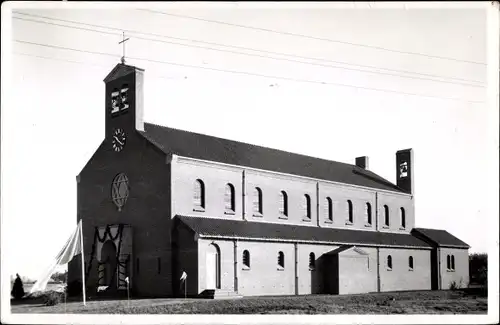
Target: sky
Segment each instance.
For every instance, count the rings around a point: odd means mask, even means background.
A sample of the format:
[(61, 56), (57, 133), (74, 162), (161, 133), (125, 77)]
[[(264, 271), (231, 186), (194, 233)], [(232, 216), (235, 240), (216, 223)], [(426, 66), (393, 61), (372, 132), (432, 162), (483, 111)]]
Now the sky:
[[(34, 277), (55, 257), (76, 225), (76, 177), (104, 138), (104, 78), (122, 57), (122, 30), (129, 39), (126, 43), (126, 63), (145, 69), (144, 121), (153, 123), (351, 164), (359, 156), (368, 156), (370, 170), (393, 182), (396, 175), (395, 154), (399, 149), (413, 148), (415, 155), (415, 202), (416, 226), (446, 230), (469, 244), (472, 252), (490, 252), (498, 247), (498, 114), (491, 106), (491, 57), (488, 53), (487, 13), (485, 9), (415, 8), (408, 4), (394, 3), (391, 9), (377, 8), (376, 4), (352, 4), (350, 9), (332, 4), (247, 5), (240, 3), (221, 5), (193, 4), (189, 5), (145, 4), (133, 8), (118, 4), (114, 8), (80, 9), (59, 3), (51, 8), (17, 8), (11, 16), (11, 39), (8, 44), (9, 88), (1, 90), (8, 100), (1, 110), (2, 154), (2, 249), (9, 272)], [(2, 45), (2, 68), (4, 64), (4, 49)], [(494, 63), (498, 70), (498, 55)]]

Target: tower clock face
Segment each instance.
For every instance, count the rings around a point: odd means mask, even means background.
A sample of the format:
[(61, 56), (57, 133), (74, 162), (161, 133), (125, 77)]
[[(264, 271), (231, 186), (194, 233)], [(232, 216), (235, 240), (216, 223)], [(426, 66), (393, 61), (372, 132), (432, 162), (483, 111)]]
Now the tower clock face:
[(114, 151), (119, 152), (124, 148), (126, 140), (126, 136), (124, 131), (120, 128), (117, 128), (113, 133), (112, 144)]

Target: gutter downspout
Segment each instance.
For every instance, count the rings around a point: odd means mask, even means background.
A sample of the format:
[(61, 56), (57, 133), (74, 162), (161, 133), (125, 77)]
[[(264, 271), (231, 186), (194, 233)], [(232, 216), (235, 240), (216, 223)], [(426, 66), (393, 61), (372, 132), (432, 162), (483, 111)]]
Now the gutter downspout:
[(296, 243), (294, 243), (295, 267), (294, 265), (295, 281), (295, 295), (298, 295), (299, 293), (298, 286), (299, 282), (298, 267), (298, 244)]
[(437, 264), (438, 268), (437, 272), (438, 280), (438, 290), (441, 290), (442, 288), (442, 283), (441, 266), (441, 249), (438, 247), (436, 247), (437, 254), (436, 254), (438, 262)]
[(320, 206), (319, 189), (319, 182), (316, 182), (316, 210), (317, 226), (320, 227), (321, 227), (320, 222)]
[(242, 175), (242, 214), (243, 220), (246, 220), (246, 196), (245, 187), (246, 189), (245, 182), (245, 170), (243, 170)]
[[(381, 290), (380, 275), (380, 248), (378, 247), (376, 248), (377, 256), (377, 292), (380, 292)], [(378, 206), (378, 192), (375, 192), (375, 222), (376, 230), (378, 233), (379, 229), (378, 222), (379, 217), (378, 214), (379, 207)]]
[(234, 292), (237, 293), (238, 293), (238, 253), (237, 255), (238, 247), (238, 240), (236, 239), (233, 241), (234, 245)]

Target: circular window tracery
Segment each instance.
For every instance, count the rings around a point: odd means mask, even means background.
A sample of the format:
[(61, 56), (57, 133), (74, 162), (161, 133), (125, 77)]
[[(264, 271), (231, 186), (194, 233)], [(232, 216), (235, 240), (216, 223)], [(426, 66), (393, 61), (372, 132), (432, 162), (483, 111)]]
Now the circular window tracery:
[(119, 212), (125, 204), (129, 195), (129, 181), (127, 177), (124, 173), (119, 173), (121, 174), (116, 175), (114, 179), (113, 179), (111, 191), (113, 203), (117, 206)]

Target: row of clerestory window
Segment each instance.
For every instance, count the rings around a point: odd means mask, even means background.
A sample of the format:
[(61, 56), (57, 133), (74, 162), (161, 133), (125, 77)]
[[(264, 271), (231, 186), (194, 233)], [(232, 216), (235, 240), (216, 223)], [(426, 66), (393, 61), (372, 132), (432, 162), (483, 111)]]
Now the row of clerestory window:
[[(193, 201), (195, 209), (205, 209), (205, 187), (203, 182), (199, 179), (195, 181)], [(255, 187), (252, 194), (252, 205), (253, 213), (259, 215), (263, 215), (263, 195), (262, 191), (259, 187)], [(224, 200), (226, 212), (235, 212), (235, 190), (233, 185), (229, 183), (225, 187), (225, 193)], [(288, 194), (284, 191), (280, 191), (279, 196), (279, 215), (283, 218), (287, 218), (289, 213), (288, 208)], [(302, 198), (302, 216), (307, 220), (311, 220), (311, 199), (308, 194), (304, 194)], [(329, 197), (325, 197), (324, 214), (329, 222), (333, 222), (333, 200)], [(354, 224), (354, 212), (352, 200), (347, 200), (347, 206), (348, 212), (346, 224)], [(365, 221), (366, 225), (372, 225), (372, 206), (368, 201), (365, 205)], [(384, 205), (384, 222), (383, 226), (390, 227), (390, 213), (388, 205)], [(405, 210), (402, 206), (399, 210), (400, 214), (400, 228), (406, 228), (406, 214)]]
[[(243, 265), (245, 269), (250, 269), (251, 265), (251, 263), (250, 254), (248, 250), (244, 250), (242, 255)], [(285, 256), (283, 252), (279, 250), (277, 257), (277, 266), (279, 270), (284, 270), (285, 266)], [(309, 270), (315, 270), (316, 264), (316, 260), (315, 255), (312, 251), (309, 255)]]

